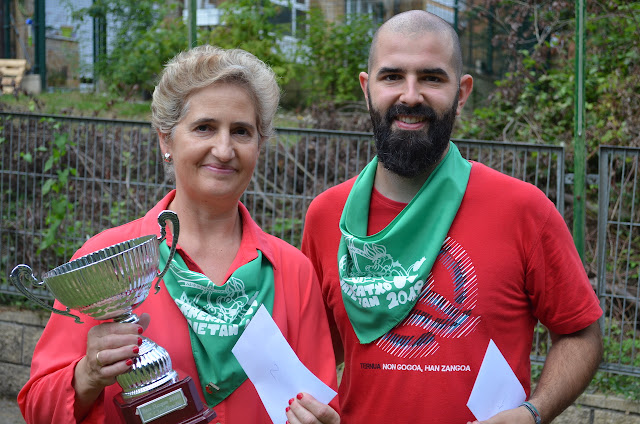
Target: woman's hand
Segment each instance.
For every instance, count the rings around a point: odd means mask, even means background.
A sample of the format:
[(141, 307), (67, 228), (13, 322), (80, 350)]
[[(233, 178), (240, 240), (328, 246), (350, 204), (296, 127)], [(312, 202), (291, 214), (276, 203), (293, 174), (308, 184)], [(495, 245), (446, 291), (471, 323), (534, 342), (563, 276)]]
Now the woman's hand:
[(142, 334), (148, 325), (150, 319), (148, 314), (142, 314), (137, 324), (108, 322), (93, 327), (88, 331), (86, 355), (76, 364), (73, 383), (76, 394), (76, 417), (83, 417), (89, 410), (104, 388), (114, 383), (117, 376), (128, 371), (133, 364), (133, 358), (137, 357), (139, 346), (142, 342)]
[(289, 400), (289, 405), (286, 409), (287, 421), (290, 424), (340, 424), (340, 419), (339, 414), (331, 407), (318, 401), (312, 396), (306, 393), (299, 393), (296, 398)]

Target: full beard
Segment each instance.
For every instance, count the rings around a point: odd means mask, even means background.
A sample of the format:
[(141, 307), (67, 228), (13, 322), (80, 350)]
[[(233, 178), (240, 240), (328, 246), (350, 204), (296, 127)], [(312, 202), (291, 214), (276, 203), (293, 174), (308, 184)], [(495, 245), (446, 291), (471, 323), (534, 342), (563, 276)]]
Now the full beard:
[[(411, 107), (400, 105), (395, 105), (389, 108), (384, 117), (373, 106), (369, 95), (369, 109), (372, 122), (378, 159), (384, 168), (402, 177), (413, 178), (425, 172), (439, 161), (448, 146), (456, 115), (458, 98), (456, 97), (450, 109), (440, 116), (431, 107), (424, 105)], [(407, 130), (392, 129), (392, 125), (396, 117), (401, 115), (406, 116), (424, 117), (428, 125), (426, 129), (413, 131)]]

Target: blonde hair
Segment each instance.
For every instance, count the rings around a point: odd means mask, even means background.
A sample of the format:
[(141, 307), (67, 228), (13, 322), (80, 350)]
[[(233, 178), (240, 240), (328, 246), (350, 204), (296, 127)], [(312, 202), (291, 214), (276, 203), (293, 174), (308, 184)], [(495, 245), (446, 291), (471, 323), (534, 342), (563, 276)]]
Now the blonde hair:
[(273, 121), (278, 105), (280, 93), (274, 72), (263, 62), (249, 52), (239, 49), (231, 49), (227, 50), (209, 45), (202, 45), (180, 53), (168, 62), (154, 91), (151, 107), (152, 113), (151, 124), (156, 131), (172, 136), (174, 128), (188, 112), (190, 96), (193, 92), (216, 83), (233, 83), (245, 88), (253, 100), (256, 110), (257, 125), (261, 143), (274, 135)]

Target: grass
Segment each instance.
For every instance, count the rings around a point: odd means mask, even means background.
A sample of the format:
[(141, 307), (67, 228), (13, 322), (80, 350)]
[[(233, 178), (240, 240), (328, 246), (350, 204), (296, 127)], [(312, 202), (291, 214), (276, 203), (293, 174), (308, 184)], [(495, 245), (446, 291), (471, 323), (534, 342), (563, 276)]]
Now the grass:
[[(95, 117), (111, 119), (150, 121), (150, 100), (127, 100), (112, 94), (102, 93), (82, 93), (78, 91), (59, 91), (50, 93), (45, 93), (35, 96), (21, 94), (17, 97), (10, 95), (0, 95), (0, 111), (9, 111), (87, 117)], [(275, 127), (290, 127), (297, 128), (304, 127), (308, 124), (301, 115), (281, 109), (275, 119)]]
[(0, 99), (0, 110), (6, 110), (49, 114), (133, 120), (143, 120), (148, 121), (150, 117), (150, 101), (126, 100), (109, 94), (91, 93), (83, 93), (76, 91), (45, 93), (36, 96), (20, 95), (16, 98), (12, 95), (3, 95)]

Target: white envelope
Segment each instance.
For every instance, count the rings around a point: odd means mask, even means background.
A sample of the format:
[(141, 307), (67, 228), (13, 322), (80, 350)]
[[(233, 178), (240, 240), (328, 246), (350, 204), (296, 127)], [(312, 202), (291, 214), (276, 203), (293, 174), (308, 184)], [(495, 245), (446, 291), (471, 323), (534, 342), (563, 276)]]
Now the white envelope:
[(476, 419), (482, 421), (492, 417), (501, 411), (518, 407), (526, 400), (526, 394), (520, 382), (493, 340), (490, 341), (467, 404)]
[(301, 392), (309, 393), (319, 401), (327, 404), (338, 394), (308, 370), (301, 362), (287, 342), (265, 307), (262, 304), (231, 351), (236, 358), (255, 387), (272, 421), (278, 424), (284, 424), (287, 420), (285, 411), (289, 400)]

